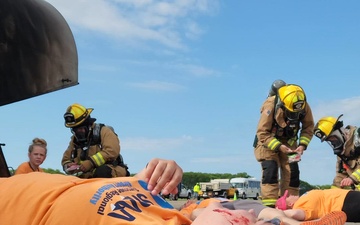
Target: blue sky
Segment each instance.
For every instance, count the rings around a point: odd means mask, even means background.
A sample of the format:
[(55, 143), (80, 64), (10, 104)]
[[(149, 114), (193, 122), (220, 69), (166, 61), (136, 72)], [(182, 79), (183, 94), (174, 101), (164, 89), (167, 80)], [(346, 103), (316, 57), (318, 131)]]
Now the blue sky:
[[(76, 102), (95, 109), (91, 115), (100, 122), (112, 125), (116, 129), (121, 141), (121, 151), (132, 172), (138, 172), (152, 157), (175, 159), (185, 172), (232, 173), (245, 172), (257, 178), (261, 178), (260, 164), (255, 160), (252, 145), (259, 117), (259, 109), (266, 96), (272, 82), (277, 79), (301, 85), (305, 91), (316, 121), (324, 116), (337, 116), (343, 114), (344, 124), (360, 125), (360, 75), (360, 2), (354, 0), (342, 1), (305, 1), (183, 0), (156, 1), (152, 0), (48, 0), (64, 17), (72, 30), (77, 46), (79, 61), (79, 85), (11, 104), (2, 107), (1, 142), (7, 144), (3, 149), (9, 166), (16, 167), (27, 159), (27, 148), (34, 136), (44, 138), (48, 143), (48, 156), (42, 167), (62, 170), (60, 162), (71, 136), (70, 130), (64, 127), (63, 115), (67, 107)], [(301, 179), (312, 184), (330, 184), (335, 174), (335, 157), (327, 144), (314, 137), (300, 163)]]

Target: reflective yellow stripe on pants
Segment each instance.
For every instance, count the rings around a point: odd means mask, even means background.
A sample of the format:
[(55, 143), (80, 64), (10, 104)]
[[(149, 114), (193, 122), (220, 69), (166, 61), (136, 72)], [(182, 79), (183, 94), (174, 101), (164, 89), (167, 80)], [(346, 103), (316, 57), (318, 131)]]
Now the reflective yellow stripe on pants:
[(271, 206), (275, 206), (277, 199), (263, 199), (262, 202), (263, 205), (271, 207)]

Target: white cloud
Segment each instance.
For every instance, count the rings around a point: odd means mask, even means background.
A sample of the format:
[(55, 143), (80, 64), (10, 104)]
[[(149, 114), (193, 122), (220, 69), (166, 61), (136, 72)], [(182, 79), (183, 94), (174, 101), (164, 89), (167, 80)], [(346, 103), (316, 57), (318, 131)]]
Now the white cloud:
[(132, 61), (128, 60), (127, 62), (135, 65), (142, 66), (157, 68), (161, 68), (166, 69), (178, 71), (177, 73), (180, 74), (188, 74), (192, 75), (196, 77), (202, 77), (217, 76), (221, 73), (220, 72), (200, 65), (188, 63), (169, 62), (165, 64), (163, 63), (165, 62), (153, 61), (148, 61), (150, 60), (144, 61)]
[[(180, 49), (185, 49), (184, 38), (189, 37), (193, 38), (201, 34), (201, 30), (192, 18), (199, 14), (208, 14), (216, 11), (218, 0), (185, 0), (163, 1), (139, 0), (93, 0), (89, 1), (85, 0), (46, 0), (51, 4), (62, 14), (69, 23), (77, 27), (86, 29), (106, 35), (119, 40), (132, 42), (137, 41), (153, 41), (171, 48)], [(186, 23), (183, 20), (190, 21)]]
[(200, 28), (197, 23), (195, 23), (192, 21), (191, 21), (187, 23), (187, 30), (185, 34), (187, 38), (192, 39), (198, 39), (198, 37), (204, 33), (203, 29)]
[(319, 104), (315, 106), (312, 106), (315, 123), (321, 118), (325, 116), (330, 116), (337, 117), (342, 114), (345, 114), (342, 118), (343, 122), (344, 120), (344, 125), (355, 125), (360, 124), (360, 113), (358, 113), (358, 112), (360, 108), (360, 96), (356, 96), (358, 97), (355, 97), (324, 102)]
[(141, 7), (146, 5), (151, 4), (155, 1), (153, 0), (113, 0), (116, 2), (125, 4), (132, 5), (136, 7)]

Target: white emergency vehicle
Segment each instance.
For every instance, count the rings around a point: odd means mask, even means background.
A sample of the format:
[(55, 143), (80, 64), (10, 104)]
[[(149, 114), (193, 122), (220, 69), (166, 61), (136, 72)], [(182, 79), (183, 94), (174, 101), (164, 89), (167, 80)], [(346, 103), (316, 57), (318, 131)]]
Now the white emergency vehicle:
[(240, 198), (244, 199), (248, 198), (252, 198), (255, 200), (257, 200), (261, 193), (260, 180), (258, 180), (255, 178), (234, 178), (230, 179), (230, 182), (233, 187), (237, 189), (237, 196)]

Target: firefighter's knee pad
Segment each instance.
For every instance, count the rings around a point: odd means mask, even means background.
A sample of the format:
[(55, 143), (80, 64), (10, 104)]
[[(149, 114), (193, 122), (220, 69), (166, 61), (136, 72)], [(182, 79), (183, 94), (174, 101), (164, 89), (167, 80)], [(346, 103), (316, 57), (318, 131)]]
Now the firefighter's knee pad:
[(264, 162), (263, 160), (261, 164), (263, 172), (262, 181), (263, 184), (273, 184), (278, 183), (278, 165), (276, 161), (272, 160), (265, 160)]
[(112, 176), (112, 169), (106, 165), (102, 165), (102, 166), (97, 167), (94, 172), (93, 177), (96, 178), (111, 178)]
[(299, 167), (297, 162), (292, 163), (288, 164), (290, 165), (290, 181), (289, 186), (292, 187), (299, 187), (300, 185), (300, 174)]

